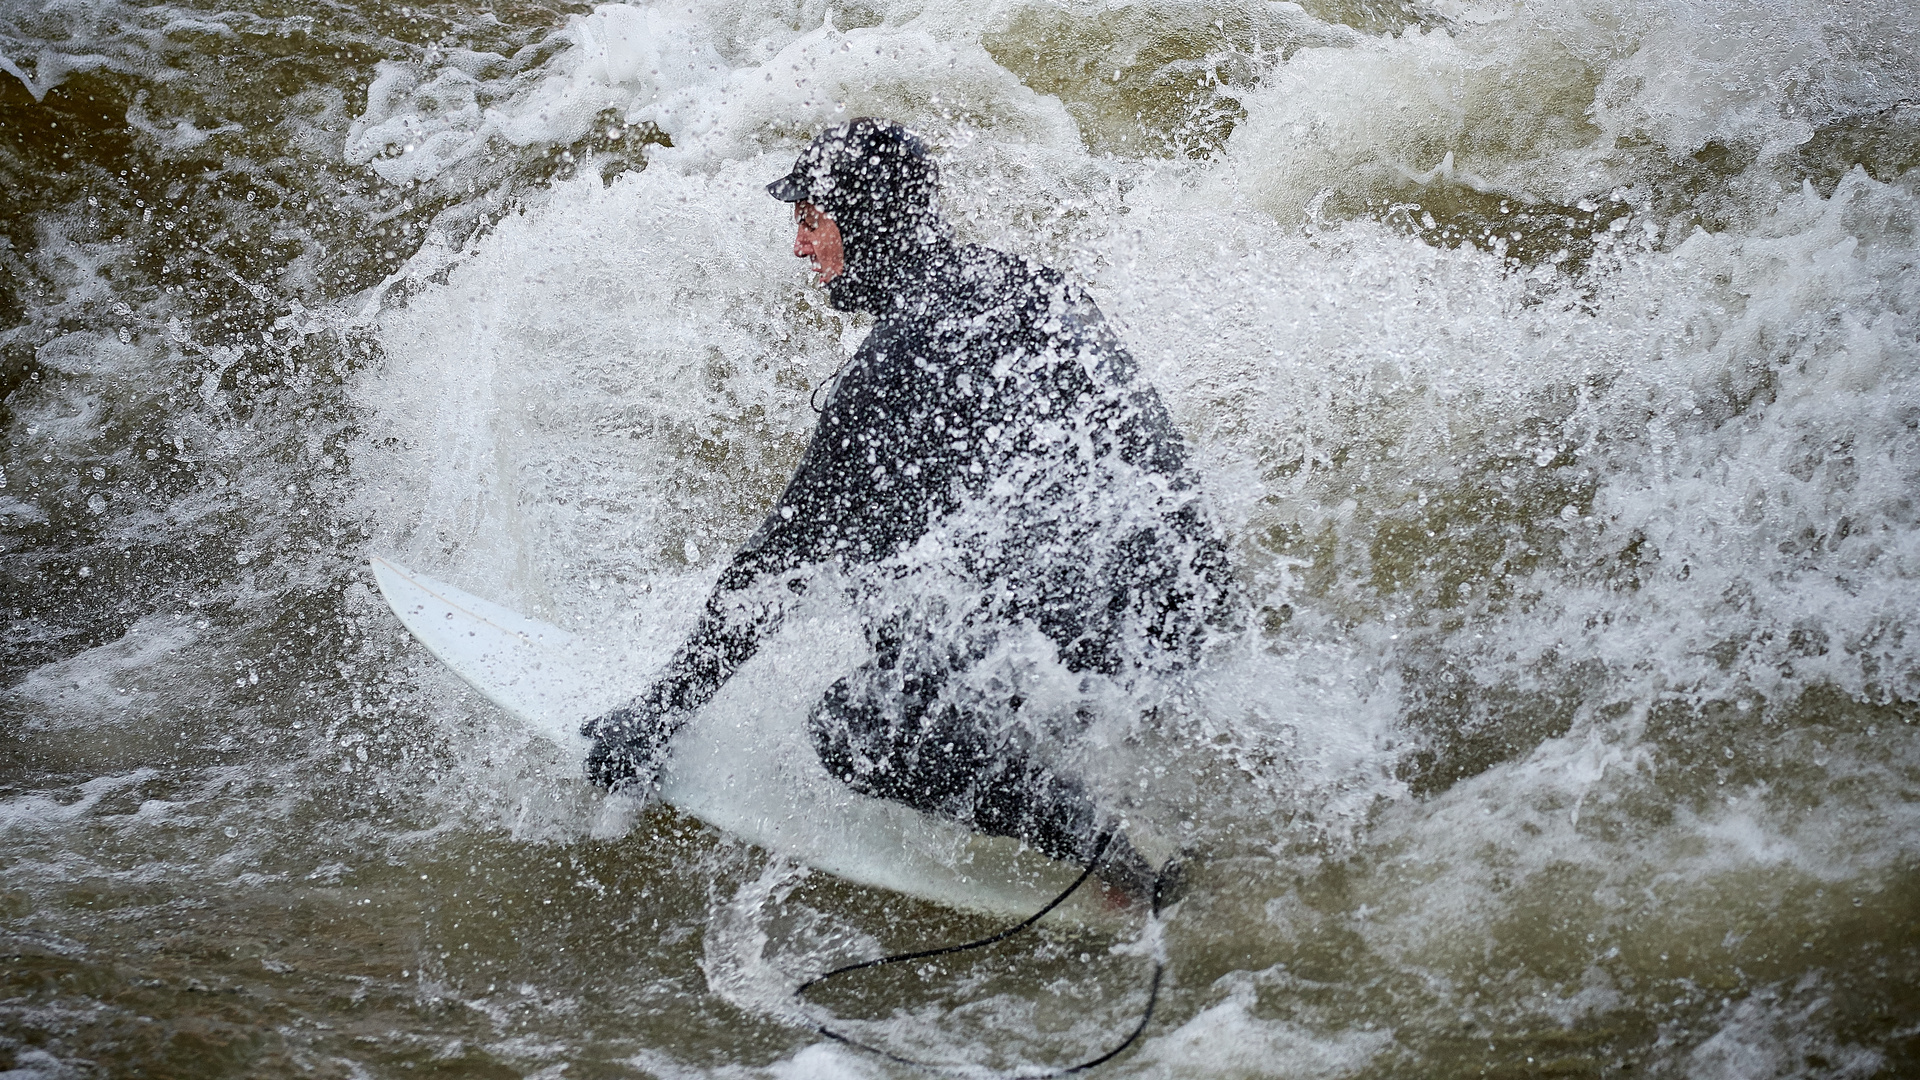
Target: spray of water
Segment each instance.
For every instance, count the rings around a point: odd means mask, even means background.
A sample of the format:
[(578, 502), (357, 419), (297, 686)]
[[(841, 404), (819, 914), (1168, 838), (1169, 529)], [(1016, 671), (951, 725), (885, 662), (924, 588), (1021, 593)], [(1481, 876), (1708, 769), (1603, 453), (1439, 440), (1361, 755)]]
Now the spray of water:
[[(1062, 747), (1114, 806), (1196, 852), (1193, 891), (1167, 929), (1164, 1016), (1119, 1071), (1214, 1076), (1641, 1072), (1705, 1077), (1898, 1075), (1915, 1068), (1915, 917), (1920, 431), (1915, 290), (1920, 40), (1900, 5), (1578, 2), (1551, 8), (1503, 3), (761, 4), (278, 9), (46, 4), (0, 17), (0, 158), (14, 200), (0, 220), (7, 689), (0, 693), (0, 920), (13, 960), (0, 984), (0, 1065), (34, 1072), (383, 1073), (419, 1067), (534, 1075), (592, 1061), (663, 1075), (866, 1075), (873, 1067), (795, 1027), (789, 985), (860, 955), (981, 932), (973, 918), (807, 874), (669, 813), (607, 799), (406, 644), (358, 568), (373, 549), (587, 635), (640, 686), (685, 633), (720, 565), (779, 491), (812, 425), (807, 399), (866, 332), (810, 287), (765, 184), (819, 126), (859, 114), (900, 118), (936, 147), (962, 237), (1034, 256), (1085, 282), (1179, 418), (1232, 541), (1247, 625), (1139, 719)], [(1069, 1059), (1129, 1016), (1141, 961), (1125, 940), (1060, 929), (1023, 951), (850, 990), (825, 1004), (917, 1054), (1016, 1067)], [(781, 708), (782, 672), (846, 662), (847, 613), (819, 607), (745, 673), (740, 708)], [(1044, 672), (1044, 657), (1010, 648), (1007, 671)]]

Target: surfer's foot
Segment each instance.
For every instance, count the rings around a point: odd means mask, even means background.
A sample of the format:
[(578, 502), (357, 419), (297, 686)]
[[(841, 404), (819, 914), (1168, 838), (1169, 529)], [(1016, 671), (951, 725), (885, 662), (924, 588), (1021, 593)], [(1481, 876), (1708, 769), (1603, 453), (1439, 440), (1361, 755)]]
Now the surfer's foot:
[(1157, 916), (1184, 897), (1189, 887), (1186, 862), (1181, 855), (1175, 855), (1162, 866), (1153, 882), (1150, 900), (1152, 914)]
[(1154, 873), (1152, 868), (1124, 835), (1113, 835), (1099, 861), (1096, 874), (1110, 894), (1117, 893), (1128, 903), (1149, 899)]
[(1156, 870), (1124, 836), (1115, 836), (1096, 871), (1109, 901), (1115, 907), (1146, 905), (1156, 916), (1184, 896), (1187, 886), (1184, 862), (1177, 855)]

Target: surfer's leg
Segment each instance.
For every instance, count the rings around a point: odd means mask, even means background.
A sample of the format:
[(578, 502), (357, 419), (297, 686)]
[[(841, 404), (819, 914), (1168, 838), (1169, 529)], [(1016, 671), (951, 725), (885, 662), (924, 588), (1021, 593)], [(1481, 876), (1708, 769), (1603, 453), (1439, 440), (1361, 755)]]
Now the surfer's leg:
[[(1102, 819), (1082, 784), (1043, 765), (1008, 733), (1012, 718), (969, 715), (950, 701), (940, 700), (944, 676), (925, 674), (885, 680), (888, 694), (863, 692), (877, 671), (867, 670), (833, 684), (810, 718), (809, 729), (818, 755), (830, 773), (860, 793), (904, 803), (924, 812), (959, 820), (980, 832), (1019, 839), (1056, 858), (1083, 863), (1090, 862), (1101, 835)], [(1102, 864), (1117, 869), (1142, 860), (1120, 837), (1109, 846)], [(1008, 713), (1018, 709), (1017, 700), (1006, 704)]]
[(876, 672), (869, 668), (834, 683), (809, 717), (809, 732), (821, 762), (832, 775), (860, 793), (901, 802), (927, 813), (965, 820), (975, 775), (990, 762), (973, 740), (950, 741), (938, 746), (927, 745), (923, 725), (930, 703), (939, 691), (938, 680), (925, 676), (907, 678), (894, 692), (881, 695), (870, 692)]
[[(831, 774), (861, 794), (900, 802), (926, 813), (957, 820), (983, 833), (1018, 839), (1055, 858), (1086, 865), (1100, 847), (1105, 822), (1082, 785), (1039, 764), (1011, 740), (992, 741), (976, 716), (970, 723), (953, 704), (938, 701), (938, 678), (907, 679), (901, 693), (878, 700), (857, 690), (858, 676), (835, 683), (809, 717), (809, 730), (819, 758)], [(1100, 878), (1135, 900), (1158, 902), (1160, 875), (1123, 835), (1115, 834), (1100, 854)]]

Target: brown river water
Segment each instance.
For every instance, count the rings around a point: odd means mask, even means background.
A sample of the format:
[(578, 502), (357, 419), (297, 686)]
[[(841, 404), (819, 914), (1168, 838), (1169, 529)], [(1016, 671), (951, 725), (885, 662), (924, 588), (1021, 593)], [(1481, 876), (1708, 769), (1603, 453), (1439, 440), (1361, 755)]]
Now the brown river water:
[[(1143, 722), (1087, 765), (1193, 850), (1191, 891), (1153, 942), (1137, 931), (1050, 929), (927, 969), (876, 972), (816, 997), (849, 1032), (983, 1076), (1029, 1073), (1091, 1057), (1138, 1020), (1147, 950), (1164, 949), (1168, 981), (1142, 1040), (1099, 1074), (1148, 1077), (1900, 1077), (1920, 1074), (1920, 29), (1898, 0), (1112, 2), (361, 3), (10, 1), (0, 17), (0, 1077), (869, 1077), (919, 1074), (817, 1036), (790, 1006), (793, 986), (837, 962), (992, 932), (999, 923), (813, 873), (680, 814), (597, 793), (563, 752), (522, 730), (412, 645), (369, 584), (376, 552), (590, 637), (644, 684), (795, 464), (813, 417), (806, 395), (857, 347), (865, 324), (830, 310), (791, 255), (786, 210), (759, 191), (821, 125), (863, 113), (905, 120), (934, 145), (961, 236), (1037, 257), (1087, 284), (1181, 421), (1229, 535), (1250, 615), (1162, 722)], [(782, 709), (782, 682), (830, 663), (802, 627), (771, 646), (734, 707)]]

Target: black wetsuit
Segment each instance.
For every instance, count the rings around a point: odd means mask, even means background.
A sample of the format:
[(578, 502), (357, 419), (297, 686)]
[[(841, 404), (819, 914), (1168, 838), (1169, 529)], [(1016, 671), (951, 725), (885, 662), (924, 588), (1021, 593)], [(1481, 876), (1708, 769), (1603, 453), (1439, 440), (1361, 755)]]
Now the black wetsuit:
[(1009, 723), (1023, 702), (949, 692), (979, 634), (942, 635), (959, 627), (1032, 626), (1049, 638), (1066, 668), (1124, 680), (1191, 662), (1205, 628), (1221, 616), (1228, 589), (1224, 547), (1201, 503), (1180, 438), (1161, 401), (1086, 297), (1052, 271), (989, 249), (933, 244), (889, 277), (868, 339), (833, 386), (806, 454), (776, 506), (720, 577), (697, 628), (657, 682), (623, 714), (658, 741), (707, 700), (755, 650), (777, 615), (763, 585), (785, 578), (799, 589), (809, 567), (873, 565), (895, 558), (934, 529), (945, 529), (957, 573), (975, 589), (966, 609), (922, 626), (911, 609), (867, 627), (876, 654), (862, 669), (836, 683), (811, 715), (810, 731), (824, 765), (856, 790), (968, 822), (983, 832), (1021, 837), (1057, 857), (1086, 859), (1095, 838), (1096, 812), (1077, 782), (1049, 771)]
[(629, 705), (591, 723), (590, 775), (610, 787), (651, 779), (669, 735), (753, 654), (788, 602), (827, 568), (862, 602), (873, 658), (829, 689), (808, 722), (821, 762), (853, 789), (963, 821), (984, 832), (1018, 837), (1057, 857), (1086, 861), (1097, 841), (1100, 817), (1079, 783), (1052, 770), (1019, 691), (982, 674), (984, 657), (1021, 632), (1051, 647), (1060, 667), (1120, 686), (1193, 662), (1203, 633), (1226, 613), (1230, 585), (1223, 544), (1203, 505), (1179, 435), (1159, 398), (1086, 296), (1051, 269), (986, 248), (956, 246), (931, 204), (935, 171), (915, 138), (896, 126), (862, 119), (824, 132), (773, 192), (788, 201), (814, 200), (831, 211), (845, 244), (845, 268), (828, 286), (834, 306), (875, 316), (871, 333), (830, 390), (810, 445), (778, 503), (721, 575), (696, 629), (652, 687)]

